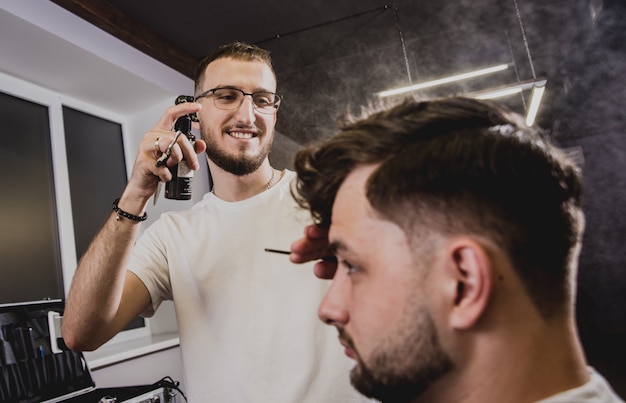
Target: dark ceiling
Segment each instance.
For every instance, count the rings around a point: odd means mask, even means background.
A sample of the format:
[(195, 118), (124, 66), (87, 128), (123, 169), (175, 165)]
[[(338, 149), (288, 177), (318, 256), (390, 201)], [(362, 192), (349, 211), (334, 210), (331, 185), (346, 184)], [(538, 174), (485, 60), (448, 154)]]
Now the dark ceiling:
[[(505, 72), (421, 92), (418, 96), (437, 96), (471, 92), (538, 78), (548, 78), (547, 92), (538, 119), (540, 125), (552, 131), (569, 112), (562, 110), (572, 102), (580, 102), (578, 90), (586, 94), (585, 84), (608, 72), (588, 69), (600, 59), (604, 63), (612, 57), (609, 40), (613, 30), (621, 30), (610, 17), (625, 15), (620, 0), (448, 0), (430, 1), (400, 0), (390, 3), (380, 0), (312, 0), (304, 2), (285, 0), (206, 1), (188, 0), (51, 0), (187, 76), (192, 77), (197, 61), (218, 45), (235, 40), (249, 41), (272, 51), (279, 82), (279, 92), (285, 97), (276, 129), (301, 144), (317, 139), (335, 130), (335, 120), (349, 107), (354, 110), (377, 100), (376, 92), (504, 63), (510, 66)], [(516, 110), (524, 113), (529, 92), (501, 100)], [(580, 136), (578, 127), (570, 136)]]

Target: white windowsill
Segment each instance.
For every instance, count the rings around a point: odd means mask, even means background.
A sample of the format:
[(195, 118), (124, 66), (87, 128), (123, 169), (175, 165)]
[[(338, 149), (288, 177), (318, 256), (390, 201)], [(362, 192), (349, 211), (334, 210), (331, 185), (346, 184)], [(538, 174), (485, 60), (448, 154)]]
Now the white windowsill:
[(106, 345), (94, 351), (83, 353), (86, 359), (89, 367), (92, 370), (107, 366), (138, 357), (163, 350), (179, 346), (179, 340), (178, 333), (164, 333), (149, 336), (141, 337), (131, 340), (111, 345)]

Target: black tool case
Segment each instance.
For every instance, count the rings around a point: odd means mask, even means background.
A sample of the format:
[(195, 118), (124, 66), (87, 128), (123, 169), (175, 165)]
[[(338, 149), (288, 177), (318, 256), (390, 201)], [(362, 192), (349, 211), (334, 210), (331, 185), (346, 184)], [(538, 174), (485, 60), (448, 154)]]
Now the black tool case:
[(169, 402), (180, 403), (183, 399), (178, 399), (179, 393), (177, 383), (164, 379), (153, 384), (128, 387), (97, 389), (92, 378), (86, 361), (82, 353), (69, 350), (60, 336), (60, 321), (63, 311), (63, 300), (53, 300), (21, 304), (0, 305), (0, 403), (62, 402)]

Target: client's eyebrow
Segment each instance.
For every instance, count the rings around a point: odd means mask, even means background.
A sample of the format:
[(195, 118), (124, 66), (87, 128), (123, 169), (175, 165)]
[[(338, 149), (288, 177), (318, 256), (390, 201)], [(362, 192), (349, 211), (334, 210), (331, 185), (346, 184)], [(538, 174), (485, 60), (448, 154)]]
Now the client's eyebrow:
[(334, 254), (337, 254), (337, 252), (342, 251), (344, 252), (348, 250), (348, 249), (345, 243), (340, 240), (335, 240), (330, 243), (329, 247), (330, 251)]

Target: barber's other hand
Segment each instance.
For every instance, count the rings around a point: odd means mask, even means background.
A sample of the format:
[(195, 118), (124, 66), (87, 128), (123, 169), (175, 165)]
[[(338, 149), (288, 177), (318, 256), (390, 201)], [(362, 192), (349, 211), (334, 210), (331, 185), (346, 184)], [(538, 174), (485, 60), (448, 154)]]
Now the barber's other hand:
[(124, 193), (126, 197), (133, 196), (147, 200), (156, 192), (158, 183), (162, 181), (167, 182), (173, 178), (168, 168), (178, 163), (184, 158), (191, 170), (196, 170), (201, 167), (197, 156), (206, 150), (206, 143), (198, 138), (193, 146), (186, 136), (181, 135), (171, 149), (171, 154), (164, 165), (157, 167), (156, 161), (168, 147), (176, 134), (172, 129), (176, 120), (181, 116), (197, 112), (201, 109), (201, 104), (195, 103), (183, 103), (170, 107), (157, 123), (142, 139), (131, 177)]
[(337, 269), (337, 263), (329, 246), (328, 235), (329, 230), (314, 224), (306, 227), (304, 233), (304, 237), (297, 240), (291, 245), (290, 261), (294, 263), (303, 263), (315, 260), (319, 260), (314, 266), (314, 274), (321, 279), (332, 279)]

